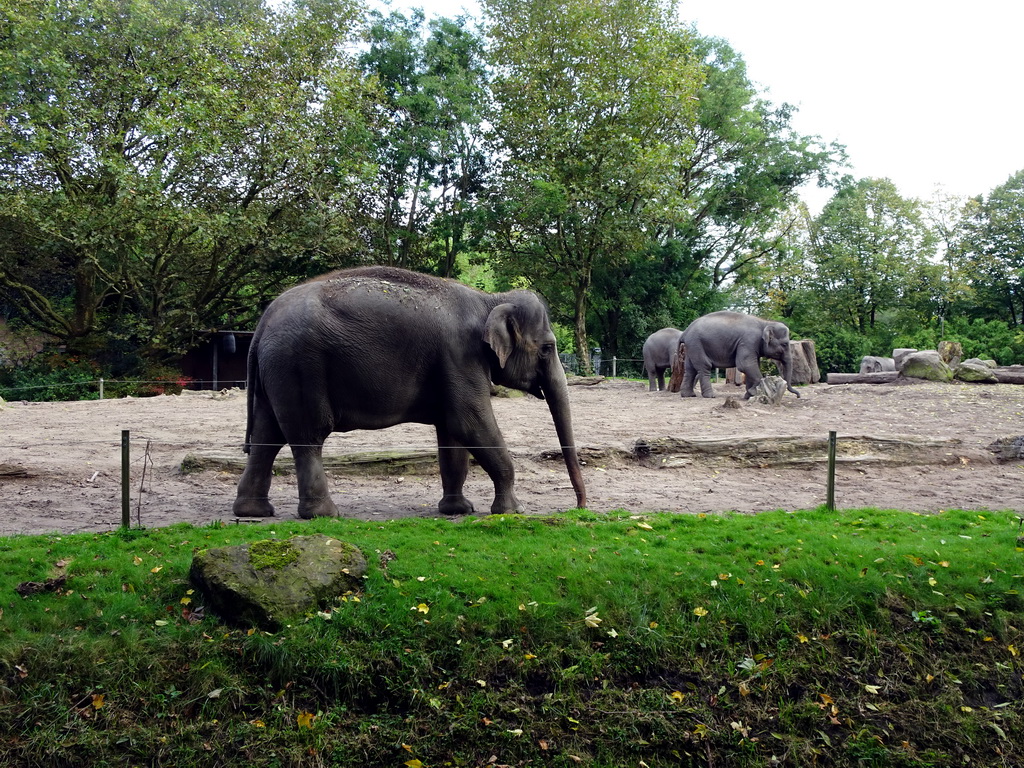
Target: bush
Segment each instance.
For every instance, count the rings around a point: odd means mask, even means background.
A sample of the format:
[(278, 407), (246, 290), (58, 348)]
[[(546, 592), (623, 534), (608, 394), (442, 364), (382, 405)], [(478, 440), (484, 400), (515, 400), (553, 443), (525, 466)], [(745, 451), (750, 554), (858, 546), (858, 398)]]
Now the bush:
[(895, 346), (922, 349), (936, 349), (939, 342), (943, 340), (961, 343), (964, 358), (978, 357), (984, 359), (992, 359), (1001, 365), (1024, 364), (1024, 332), (1000, 320), (954, 318), (947, 322), (941, 332), (937, 326), (923, 328), (911, 333), (900, 334), (897, 338)]
[(98, 381), (102, 374), (95, 363), (55, 351), (49, 351), (37, 355), (21, 365), (0, 368), (0, 396), (8, 400), (47, 401), (91, 400), (99, 398)]
[(828, 373), (853, 372), (860, 370), (861, 358), (870, 351), (873, 345), (870, 339), (853, 330), (842, 328), (828, 328), (817, 332), (809, 337), (814, 339), (818, 365), (823, 379)]

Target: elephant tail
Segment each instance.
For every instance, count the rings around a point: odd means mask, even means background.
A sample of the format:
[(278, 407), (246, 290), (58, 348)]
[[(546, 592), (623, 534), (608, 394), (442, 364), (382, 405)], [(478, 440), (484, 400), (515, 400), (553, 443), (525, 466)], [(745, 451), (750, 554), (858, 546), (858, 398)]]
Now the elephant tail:
[(246, 428), (243, 449), (243, 453), (250, 454), (253, 423), (254, 401), (257, 389), (260, 385), (259, 376), (258, 353), (258, 345), (259, 335), (255, 334), (252, 340), (247, 359), (246, 415)]

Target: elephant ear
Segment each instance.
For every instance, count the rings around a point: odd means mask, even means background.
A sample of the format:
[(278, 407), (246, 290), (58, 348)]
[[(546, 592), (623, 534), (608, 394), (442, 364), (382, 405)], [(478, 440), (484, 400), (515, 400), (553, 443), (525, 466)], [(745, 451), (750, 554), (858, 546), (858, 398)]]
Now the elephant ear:
[(771, 324), (766, 324), (763, 329), (762, 334), (762, 340), (764, 345), (767, 346), (772, 342), (773, 336), (773, 329)]
[(518, 326), (514, 314), (515, 306), (509, 302), (497, 305), (489, 314), (484, 327), (483, 339), (492, 349), (498, 357), (500, 365), (503, 369), (514, 348), (514, 339), (518, 332)]

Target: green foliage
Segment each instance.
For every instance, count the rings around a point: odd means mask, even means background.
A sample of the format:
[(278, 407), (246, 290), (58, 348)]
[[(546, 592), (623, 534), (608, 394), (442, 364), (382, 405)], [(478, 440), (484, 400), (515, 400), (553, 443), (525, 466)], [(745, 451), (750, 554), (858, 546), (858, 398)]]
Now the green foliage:
[(1001, 319), (1013, 326), (1024, 326), (1024, 169), (1011, 176), (1006, 183), (995, 188), (985, 197), (980, 196), (969, 204), (955, 246), (956, 256), (962, 261), (975, 295), (978, 309), (991, 317)]
[(686, 203), (674, 181), (689, 149), (701, 72), (689, 55), (690, 36), (676, 19), (674, 3), (661, 0), (605, 3), (581, 0), (515, 2), (490, 0), (483, 5), (488, 19), (493, 79), (495, 155), (504, 159), (491, 199), (491, 226), (499, 268), (508, 275), (525, 274), (559, 311), (559, 320), (572, 322), (575, 350), (584, 370), (589, 370), (588, 306), (596, 269), (613, 269), (648, 246), (648, 231), (658, 222), (676, 218)]
[(464, 257), (473, 247), (472, 225), (478, 216), (478, 198), (487, 179), (489, 163), (483, 149), (482, 126), (487, 99), (488, 76), (483, 61), (483, 40), (470, 29), (468, 20), (435, 19), (427, 23), (421, 10), (408, 17), (396, 11), (386, 16), (374, 10), (368, 32), (369, 45), (358, 61), (364, 72), (375, 79), (382, 93), (382, 106), (372, 151), (380, 173), (364, 198), (365, 227), (376, 262), (426, 271), (447, 277), (457, 276)]
[(7, 367), (0, 367), (0, 396), (7, 400), (20, 400), (44, 402), (99, 399), (98, 380), (104, 375), (94, 362), (56, 352), (49, 352), (34, 356), (27, 361)]
[(252, 319), (262, 303), (289, 281), (321, 271), (352, 238), (343, 204), (361, 169), (354, 147), (362, 140), (366, 99), (357, 79), (338, 52), (356, 18), (356, 6), (345, 0), (304, 3), (276, 13), (257, 0), (182, 3), (177, 0), (30, 0), (3, 6), (4, 35), (0, 36), (0, 194), (6, 214), (0, 218), (0, 294), (25, 322), (81, 353), (101, 355), (110, 330), (134, 332), (121, 336), (145, 358), (158, 361), (180, 354), (203, 327)]
[(866, 334), (873, 330), (880, 316), (895, 309), (905, 298), (913, 276), (928, 268), (935, 249), (934, 235), (924, 222), (918, 201), (903, 199), (888, 179), (864, 179), (842, 187), (811, 224), (809, 256), (814, 269), (811, 285), (821, 306), (826, 307), (832, 321)]
[(817, 361), (822, 377), (831, 372), (851, 372), (859, 370), (862, 357), (868, 354), (880, 354), (866, 336), (851, 329), (835, 326), (827, 326), (822, 328), (806, 329), (800, 336), (814, 339)]
[[(9, 595), (23, 581), (50, 586), (5, 603), (0, 631), (1, 719), (20, 735), (0, 743), (3, 764), (119, 765), (159, 758), (175, 765), (207, 765), (212, 751), (221, 767), (302, 764), (314, 751), (318, 761), (342, 765), (479, 764), (498, 752), (510, 765), (584, 755), (595, 765), (692, 764), (768, 765), (783, 749), (804, 761), (858, 767), (866, 756), (884, 765), (925, 765), (909, 755), (954, 755), (985, 766), (995, 744), (1008, 764), (1023, 760), (1024, 722), (1019, 708), (1021, 665), (1019, 520), (1013, 514), (948, 511), (929, 516), (877, 510), (830, 512), (820, 509), (749, 516), (575, 514), (548, 517), (496, 516), (454, 522), (436, 519), (275, 521), (261, 526), (174, 527), (158, 530), (0, 539), (0, 591)], [(340, 598), (275, 634), (225, 627), (207, 613), (186, 578), (194, 549), (262, 539), (269, 529), (276, 538), (319, 532), (356, 544), (370, 559), (364, 590)]]
[(954, 318), (943, 324), (941, 332), (938, 322), (911, 333), (901, 334), (896, 337), (896, 346), (923, 349), (936, 349), (940, 340), (960, 342), (965, 358), (975, 357), (994, 360), (1000, 365), (1024, 364), (1024, 331), (1011, 327), (1005, 321), (961, 318)]

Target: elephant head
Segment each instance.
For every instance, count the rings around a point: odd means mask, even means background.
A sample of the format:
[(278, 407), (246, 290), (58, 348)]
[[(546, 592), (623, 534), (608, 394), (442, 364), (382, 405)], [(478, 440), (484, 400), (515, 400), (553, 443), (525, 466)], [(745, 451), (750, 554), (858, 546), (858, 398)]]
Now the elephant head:
[(787, 384), (787, 389), (799, 397), (799, 393), (792, 387), (792, 359), (789, 330), (787, 326), (780, 322), (766, 321), (762, 333), (760, 356), (777, 360), (780, 374)]
[(547, 402), (554, 424), (563, 456), (577, 499), (577, 507), (586, 507), (586, 495), (573, 433), (565, 372), (557, 353), (556, 339), (550, 325), (546, 308), (536, 295), (528, 292), (514, 292), (506, 296), (514, 301), (497, 305), (490, 311), (485, 324), (483, 340), (495, 353), (497, 365), (492, 365), (492, 379), (494, 383), (525, 391)]

